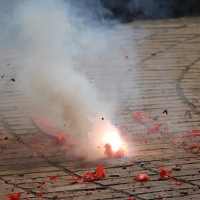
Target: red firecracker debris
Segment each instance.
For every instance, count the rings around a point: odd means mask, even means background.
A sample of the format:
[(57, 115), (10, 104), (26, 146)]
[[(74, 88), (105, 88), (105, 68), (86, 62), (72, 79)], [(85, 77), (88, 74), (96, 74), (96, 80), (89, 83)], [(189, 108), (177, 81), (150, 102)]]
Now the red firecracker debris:
[(6, 196), (6, 198), (8, 198), (10, 200), (20, 200), (21, 194), (19, 193), (17, 194), (11, 194)]
[(146, 174), (141, 173), (143, 174), (138, 174), (132, 179), (135, 181), (144, 182), (149, 180), (151, 178)]
[(38, 188), (43, 189), (45, 187), (45, 183), (44, 182), (40, 184), (35, 188)]
[(36, 134), (34, 137), (28, 140), (29, 143), (33, 143), (41, 141), (43, 138), (43, 136), (39, 134)]
[(125, 151), (121, 148), (117, 151), (116, 152), (112, 150), (112, 146), (108, 143), (106, 144), (104, 145), (106, 146), (104, 146), (106, 150), (105, 150), (104, 154), (108, 157), (106, 158), (123, 158), (125, 155)]
[(160, 131), (161, 127), (161, 125), (154, 125), (152, 126), (148, 128), (147, 127), (147, 132), (150, 133), (156, 133)]
[(193, 100), (194, 103), (198, 103), (199, 101), (196, 99)]
[(50, 179), (51, 180), (57, 180), (59, 179), (55, 176), (51, 176)]
[(177, 141), (173, 141), (172, 144), (176, 145), (180, 142)]
[(98, 166), (96, 172), (96, 178), (105, 178), (104, 166)]
[(84, 176), (83, 174), (81, 178), (85, 181), (86, 180), (87, 181), (91, 181), (95, 179), (96, 178), (95, 174), (91, 173), (92, 172), (88, 172), (84, 174)]
[(128, 57), (130, 56), (125, 56), (126, 59), (130, 58)]
[(84, 180), (81, 178), (75, 178), (73, 174), (70, 174), (71, 178), (72, 176), (72, 181), (75, 183), (82, 183)]
[(45, 198), (44, 194), (41, 193), (39, 194), (38, 195), (39, 198), (43, 198), (44, 199)]
[(52, 119), (47, 116), (43, 115), (34, 115), (36, 116), (32, 116), (31, 118), (37, 127), (46, 134), (50, 136), (55, 137), (60, 141), (63, 141), (63, 136), (64, 136), (66, 140), (67, 134), (64, 129), (58, 126)]
[(166, 108), (162, 113), (162, 114), (166, 113), (168, 116), (168, 112)]
[(127, 199), (129, 200), (135, 200), (135, 198), (131, 197), (129, 198)]
[(192, 144), (189, 146), (189, 150), (190, 148), (191, 150), (195, 148), (199, 148), (199, 145), (197, 144)]
[(133, 117), (138, 121), (142, 121), (142, 120), (146, 119), (146, 115), (139, 112), (136, 112)]
[(60, 134), (60, 135), (55, 136), (53, 140), (52, 139), (52, 144), (57, 144), (58, 145), (65, 144), (67, 140), (67, 136), (65, 135)]
[(189, 133), (194, 136), (200, 135), (200, 130), (190, 130)]
[(181, 182), (177, 182), (172, 179), (172, 183), (175, 185), (181, 186), (185, 183)]
[(167, 125), (166, 124), (163, 128), (164, 131), (169, 131), (169, 126)]
[(85, 181), (91, 181), (95, 179), (100, 179), (105, 178), (104, 166), (98, 166), (96, 170), (96, 174), (89, 172), (86, 173), (81, 176), (81, 178), (75, 178), (73, 174), (70, 174), (72, 178), (72, 181), (75, 183), (81, 183)]
[(92, 195), (94, 193), (90, 192), (87, 192), (86, 195)]
[(159, 176), (161, 177), (159, 178), (171, 178), (171, 176), (170, 176), (172, 172), (172, 170), (168, 170), (164, 168), (161, 166), (159, 166), (160, 172)]
[(33, 151), (37, 152), (42, 150), (43, 148), (43, 146), (39, 145), (35, 145), (33, 146), (34, 145), (30, 146), (31, 151)]

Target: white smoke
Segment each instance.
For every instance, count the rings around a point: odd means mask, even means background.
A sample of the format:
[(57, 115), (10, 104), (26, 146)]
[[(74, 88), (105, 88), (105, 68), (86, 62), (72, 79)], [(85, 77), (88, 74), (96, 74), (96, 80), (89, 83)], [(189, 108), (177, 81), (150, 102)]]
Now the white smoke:
[[(22, 84), (27, 85), (30, 91), (31, 101), (35, 104), (35, 108), (43, 105), (43, 112), (47, 111), (59, 121), (65, 123), (67, 128), (74, 134), (77, 145), (76, 154), (86, 156), (90, 159), (98, 158), (103, 156), (103, 142), (101, 139), (105, 131), (112, 130), (118, 131), (112, 125), (109, 119), (114, 115), (114, 107), (111, 103), (107, 101), (103, 93), (99, 91), (95, 85), (88, 80), (83, 72), (86, 64), (91, 67), (95, 60), (102, 52), (106, 53), (107, 42), (105, 38), (101, 37), (97, 38), (98, 31), (100, 27), (87, 27), (81, 17), (78, 17), (72, 13), (78, 13), (68, 4), (61, 0), (41, 0), (33, 1), (30, 0), (26, 1), (18, 1), (14, 8), (4, 32), (4, 36), (11, 30), (10, 37), (12, 41), (12, 45), (20, 51), (22, 57), (19, 61), (22, 69), (18, 76)], [(82, 62), (84, 55), (87, 61)]]

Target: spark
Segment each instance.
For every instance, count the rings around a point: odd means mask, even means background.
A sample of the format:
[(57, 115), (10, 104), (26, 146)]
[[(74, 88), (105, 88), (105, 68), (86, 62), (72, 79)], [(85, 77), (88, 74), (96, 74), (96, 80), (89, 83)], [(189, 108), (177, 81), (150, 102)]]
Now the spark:
[(103, 138), (103, 140), (105, 143), (109, 143), (112, 147), (113, 152), (114, 151), (118, 151), (122, 146), (122, 142), (120, 138), (119, 134), (116, 130), (116, 132), (107, 132)]

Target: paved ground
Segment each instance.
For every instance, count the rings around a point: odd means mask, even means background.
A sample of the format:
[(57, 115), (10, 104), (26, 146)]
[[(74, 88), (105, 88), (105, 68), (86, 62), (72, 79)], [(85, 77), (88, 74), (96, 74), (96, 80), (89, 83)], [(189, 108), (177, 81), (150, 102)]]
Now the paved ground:
[[(1, 185), (0, 192), (1, 200), (6, 199), (5, 195), (17, 193), (21, 193), (23, 199), (42, 199), (37, 196), (42, 193), (48, 199), (127, 199), (131, 198), (140, 199), (200, 199), (200, 165), (198, 148), (188, 148), (193, 144), (199, 144), (200, 136), (190, 137), (192, 130), (200, 130), (200, 81), (199, 77), (200, 71), (200, 41), (199, 26), (200, 18), (185, 18), (180, 19), (157, 21), (141, 21), (116, 26), (102, 33), (111, 39), (110, 54), (102, 60), (97, 70), (89, 69), (92, 77), (97, 86), (108, 93), (112, 92), (113, 97), (119, 98), (122, 103), (118, 104), (115, 123), (126, 125), (124, 130), (125, 136), (129, 138), (129, 146), (134, 148), (133, 156), (122, 159), (101, 159), (95, 162), (86, 162), (80, 159), (74, 160), (66, 156), (66, 153), (53, 146), (49, 142), (50, 138), (39, 131), (30, 119), (31, 103), (26, 101), (26, 88), (17, 89), (13, 86), (17, 83), (17, 62), (20, 56), (11, 50), (1, 50), (1, 72), (0, 91), (0, 152), (1, 156), (0, 165), (0, 181)], [(89, 183), (71, 184), (70, 172), (80, 175), (87, 171), (94, 171), (98, 164), (105, 166), (107, 178)], [(171, 171), (175, 181), (183, 184), (177, 185), (170, 179), (159, 179), (159, 164)], [(42, 150), (37, 153), (30, 149), (31, 144), (27, 141), (36, 135), (42, 135), (44, 138), (34, 145), (42, 145)], [(139, 173), (145, 173), (150, 176), (150, 180), (144, 183), (133, 181), (133, 177)], [(136, 121), (132, 115), (137, 111), (147, 114), (148, 120), (141, 122)], [(148, 133), (147, 129), (153, 125), (161, 125), (160, 133)], [(115, 57), (121, 57), (121, 61), (114, 64)], [(56, 176), (59, 180), (50, 180), (50, 176)], [(116, 44), (121, 48), (115, 53)], [(168, 115), (162, 111), (168, 110)], [(11, 78), (16, 78), (14, 83)]]

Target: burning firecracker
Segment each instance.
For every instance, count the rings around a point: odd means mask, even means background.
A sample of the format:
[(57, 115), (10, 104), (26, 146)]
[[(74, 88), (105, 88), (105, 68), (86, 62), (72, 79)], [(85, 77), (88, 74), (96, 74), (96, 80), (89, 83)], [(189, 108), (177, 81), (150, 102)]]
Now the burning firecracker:
[(113, 151), (112, 146), (108, 143), (106, 144), (104, 145), (106, 146), (104, 146), (106, 150), (105, 150), (104, 154), (108, 157), (106, 158), (123, 158), (125, 156), (125, 152), (121, 147), (119, 150), (115, 151)]

